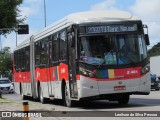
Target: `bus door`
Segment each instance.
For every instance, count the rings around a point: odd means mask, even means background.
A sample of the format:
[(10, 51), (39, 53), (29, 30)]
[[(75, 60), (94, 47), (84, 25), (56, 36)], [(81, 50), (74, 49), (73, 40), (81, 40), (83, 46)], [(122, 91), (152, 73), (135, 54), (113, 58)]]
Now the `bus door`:
[(51, 57), (52, 53), (52, 41), (48, 41), (47, 44), (47, 55), (46, 60), (47, 58), (46, 62), (47, 60), (46, 69), (47, 67), (46, 71), (47, 73), (47, 77), (48, 83), (47, 81), (48, 87), (48, 92), (50, 97), (53, 96), (52, 89), (51, 76), (51, 65), (52, 55)]
[(76, 52), (75, 45), (72, 44), (75, 44), (71, 35), (71, 33), (69, 33), (67, 34), (68, 42), (68, 62), (69, 70), (68, 68), (69, 72), (68, 70), (69, 75), (69, 79), (70, 91), (71, 98), (77, 98), (78, 96), (77, 82), (76, 77), (76, 66), (77, 68), (76, 63)]

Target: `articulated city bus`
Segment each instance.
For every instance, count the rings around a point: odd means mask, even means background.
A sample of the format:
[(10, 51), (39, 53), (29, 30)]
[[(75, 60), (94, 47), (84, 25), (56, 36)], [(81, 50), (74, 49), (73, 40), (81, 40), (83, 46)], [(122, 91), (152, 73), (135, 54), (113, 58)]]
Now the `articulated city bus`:
[(98, 99), (105, 99), (111, 101), (116, 101), (120, 104), (127, 104), (131, 95), (135, 94), (148, 95), (150, 92), (149, 61), (147, 54), (147, 46), (149, 43), (148, 34), (145, 34), (147, 26), (142, 24), (142, 21), (137, 17), (123, 11), (91, 11), (87, 12), (83, 12), (71, 14), (43, 29), (43, 30), (27, 39), (14, 50), (13, 65), (14, 80), (16, 92), (22, 95), (23, 100), (28, 96), (38, 99), (43, 103), (48, 99), (62, 99), (67, 107), (71, 107), (75, 101)]

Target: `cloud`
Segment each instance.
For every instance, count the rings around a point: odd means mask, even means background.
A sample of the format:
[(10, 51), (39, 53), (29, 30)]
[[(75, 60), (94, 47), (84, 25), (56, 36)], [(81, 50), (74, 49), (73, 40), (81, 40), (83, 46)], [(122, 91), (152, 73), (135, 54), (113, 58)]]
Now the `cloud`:
[(25, 3), (30, 3), (28, 4), (32, 3), (36, 3), (41, 1), (43, 0), (24, 0)]
[(104, 1), (94, 5), (91, 7), (91, 10), (101, 10), (114, 9), (118, 9), (114, 7), (114, 6), (116, 2), (116, 0), (104, 0)]
[[(13, 51), (16, 47), (16, 33), (13, 33), (9, 35), (6, 37), (7, 38), (3, 37), (3, 41), (2, 45), (3, 49), (5, 47), (10, 47), (12, 52), (13, 52)], [(24, 40), (28, 38), (33, 34), (39, 31), (37, 30), (39, 29), (30, 29), (30, 34), (24, 35), (17, 35), (17, 45), (18, 45), (24, 41)]]
[(19, 8), (21, 12), (20, 11), (21, 18), (27, 17), (28, 18), (32, 15), (38, 14), (40, 12), (40, 8), (42, 0), (24, 0), (24, 2)]
[[(21, 11), (20, 14), (22, 18), (25, 17), (29, 18), (30, 17), (33, 15), (39, 14), (40, 12), (40, 8), (42, 0), (24, 0), (24, 2), (21, 6), (20, 4), (19, 10)], [(6, 38), (2, 36), (2, 45), (3, 49), (5, 47), (10, 47), (12, 52), (16, 47), (16, 35), (14, 31), (13, 33), (12, 33), (6, 36), (8, 37)], [(32, 34), (24, 35), (17, 35), (17, 42), (18, 44), (22, 43), (25, 39), (30, 37), (32, 35), (38, 31), (39, 30), (32, 27), (30, 27), (29, 33), (30, 33)], [(25, 22), (28, 23), (28, 19), (27, 18)]]
[(118, 0), (103, 0), (103, 1), (92, 6), (91, 5), (91, 10), (108, 10), (112, 9), (117, 10), (126, 10), (130, 12), (135, 16), (137, 16), (141, 19), (143, 23), (148, 25), (150, 41), (151, 45), (149, 46), (151, 47), (158, 42), (160, 42), (160, 34), (159, 29), (160, 31), (160, 16), (159, 11), (160, 13), (160, 9), (159, 4), (160, 6), (160, 0), (135, 0), (135, 3), (129, 6), (124, 6), (122, 7), (119, 3), (118, 5)]
[(135, 15), (139, 17), (141, 20), (142, 18), (143, 23), (147, 24), (148, 26), (151, 46), (152, 46), (158, 42), (160, 42), (160, 31), (159, 33), (160, 27), (160, 16), (159, 11), (160, 13), (160, 6), (159, 8), (160, 2), (160, 0), (136, 0), (135, 4), (132, 6), (130, 6), (129, 10)]
[(159, 4), (160, 6), (160, 0), (136, 0), (135, 5), (131, 6), (130, 9), (133, 13), (137, 15), (142, 17), (143, 18), (148, 20), (160, 18), (160, 14), (159, 13), (160, 9)]
[(36, 13), (37, 10), (33, 7), (34, 8), (26, 7), (22, 7), (20, 8), (21, 14), (22, 16), (20, 17), (24, 17), (22, 18), (27, 17), (28, 17), (33, 14)]

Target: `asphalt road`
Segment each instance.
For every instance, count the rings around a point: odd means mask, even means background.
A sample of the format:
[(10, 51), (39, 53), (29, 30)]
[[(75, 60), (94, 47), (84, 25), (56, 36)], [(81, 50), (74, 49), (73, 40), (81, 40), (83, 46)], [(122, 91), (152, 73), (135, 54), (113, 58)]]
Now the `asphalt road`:
[[(92, 110), (90, 109), (107, 110), (116, 110), (114, 109), (118, 110), (122, 108), (124, 109), (122, 110), (137, 110), (137, 106), (140, 109), (145, 111), (146, 109), (144, 108), (148, 107), (151, 107), (150, 110), (156, 110), (160, 111), (160, 91), (152, 91), (151, 90), (150, 95), (131, 95), (131, 97), (128, 105), (119, 105), (115, 102), (110, 102), (106, 100), (99, 100), (92, 102), (88, 103), (84, 105), (79, 105), (79, 104), (74, 107), (74, 108), (81, 109)], [(5, 98), (9, 98), (13, 100), (19, 100), (19, 101), (21, 100), (21, 96), (20, 95), (15, 93), (16, 94), (3, 94), (4, 99)], [(52, 104), (51, 105), (53, 104), (58, 107), (60, 106), (63, 107), (61, 104), (62, 103), (57, 103), (54, 101), (48, 101), (47, 105), (48, 104)], [(31, 99), (27, 99), (31, 102), (33, 102), (35, 101)], [(44, 106), (47, 104), (41, 104)], [(67, 109), (71, 109), (73, 108), (69, 108)], [(35, 104), (37, 103), (36, 101)], [(157, 109), (152, 109), (155, 108)], [(65, 106), (64, 108), (66, 108)]]
[[(139, 116), (136, 116), (136, 119), (139, 120), (137, 119), (144, 120), (142, 119), (146, 120), (146, 118), (145, 117), (141, 117), (140, 118), (140, 114), (145, 112), (142, 111), (148, 111), (149, 114), (160, 114), (160, 91), (151, 91), (150, 95), (132, 95), (131, 97), (128, 105), (120, 105), (115, 102), (110, 102), (106, 100), (99, 100), (92, 102), (91, 102), (84, 104), (77, 104), (75, 107), (71, 108), (64, 107), (61, 102), (49, 101), (48, 103), (44, 104), (42, 104), (38, 102), (31, 99), (28, 100), (31, 108), (35, 110), (42, 110), (43, 107), (43, 110), (55, 111), (82, 111), (80, 115), (78, 114), (76, 118), (73, 118), (77, 120), (78, 120), (83, 117), (88, 120), (92, 115), (93, 116), (92, 119), (94, 120), (95, 118), (94, 116), (98, 116), (100, 111), (101, 114), (100, 115), (105, 111), (106, 115), (103, 114), (105, 118), (109, 112), (113, 113), (110, 118), (113, 119), (113, 114), (115, 115), (114, 119), (122, 120), (122, 117), (116, 117), (116, 114), (121, 115), (120, 112), (121, 114), (124, 110), (124, 114), (128, 114), (135, 113), (136, 112)], [(21, 96), (17, 94), (3, 94), (3, 97), (12, 99), (12, 100), (16, 101), (23, 102), (23, 100), (21, 100)], [(149, 117), (149, 119), (157, 120), (160, 118), (156, 117)], [(128, 117), (124, 117), (123, 115), (123, 119), (128, 120)], [(89, 114), (89, 118), (88, 119), (85, 115)], [(90, 112), (87, 111), (93, 111), (91, 115), (91, 116), (90, 116)], [(86, 112), (86, 114), (84, 115), (84, 112)], [(84, 116), (80, 117), (78, 117), (82, 115)], [(101, 119), (104, 117), (100, 117)], [(78, 113), (80, 112), (76, 112)], [(148, 116), (147, 119), (148, 120)], [(135, 118), (133, 119), (135, 120)]]

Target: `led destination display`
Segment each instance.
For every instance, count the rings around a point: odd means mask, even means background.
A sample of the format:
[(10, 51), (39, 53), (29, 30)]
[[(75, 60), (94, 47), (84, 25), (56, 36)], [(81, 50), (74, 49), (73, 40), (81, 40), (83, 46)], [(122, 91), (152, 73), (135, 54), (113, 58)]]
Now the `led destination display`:
[(137, 31), (138, 30), (137, 25), (138, 24), (134, 24), (130, 25), (131, 24), (127, 25), (129, 24), (125, 25), (113, 25), (99, 26), (90, 26), (86, 27), (86, 33), (100, 33), (115, 32), (130, 32)]

